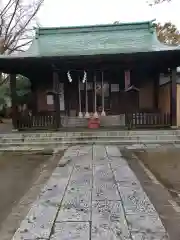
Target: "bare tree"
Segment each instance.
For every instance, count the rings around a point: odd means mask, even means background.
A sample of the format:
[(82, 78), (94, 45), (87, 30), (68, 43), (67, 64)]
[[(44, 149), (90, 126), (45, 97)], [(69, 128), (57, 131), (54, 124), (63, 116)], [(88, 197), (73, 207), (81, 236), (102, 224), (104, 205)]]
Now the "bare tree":
[(172, 0), (154, 0), (154, 3), (157, 4), (164, 2), (170, 2)]
[(33, 24), (35, 23), (35, 19), (36, 15), (40, 8), (44, 0), (1, 0), (0, 7), (0, 54), (10, 54), (16, 51), (23, 51), (24, 47), (30, 44), (34, 33), (33, 28)]
[(151, 6), (156, 5), (154, 4), (159, 4), (165, 2), (169, 2), (172, 0), (147, 0), (147, 3)]
[[(36, 23), (36, 16), (38, 12), (44, 1), (45, 0), (0, 0), (0, 54), (6, 54), (8, 55), (18, 51), (23, 51), (29, 46), (32, 41), (34, 35), (34, 31), (33, 27)], [(0, 73), (0, 86), (8, 81), (8, 75)]]

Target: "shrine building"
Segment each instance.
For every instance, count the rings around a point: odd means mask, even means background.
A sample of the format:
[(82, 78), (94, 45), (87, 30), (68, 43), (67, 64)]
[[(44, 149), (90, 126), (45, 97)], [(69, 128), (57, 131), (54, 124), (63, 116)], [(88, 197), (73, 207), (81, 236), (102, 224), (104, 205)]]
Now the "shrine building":
[[(179, 75), (177, 70), (180, 65), (180, 47), (166, 45), (160, 42), (157, 38), (154, 26), (153, 21), (87, 26), (51, 28), (40, 28), (36, 29), (35, 37), (29, 49), (25, 52), (9, 56), (4, 55), (0, 57), (0, 71), (6, 73), (10, 74), (10, 80), (12, 103), (12, 119), (14, 128), (19, 130), (32, 129), (54, 129), (76, 127), (87, 127), (88, 119), (93, 118), (98, 118), (102, 127), (135, 128), (141, 127), (145, 128), (154, 127), (176, 127), (180, 126), (180, 82)], [(16, 87), (16, 76), (20, 74), (28, 78), (31, 84), (31, 101), (25, 105), (26, 112), (19, 108)]]

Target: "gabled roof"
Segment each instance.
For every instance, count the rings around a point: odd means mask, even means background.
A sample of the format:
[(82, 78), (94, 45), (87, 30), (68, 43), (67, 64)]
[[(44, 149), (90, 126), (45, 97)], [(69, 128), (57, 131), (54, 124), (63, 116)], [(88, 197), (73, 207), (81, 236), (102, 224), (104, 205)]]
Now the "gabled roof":
[(84, 56), (93, 55), (124, 54), (142, 52), (151, 52), (160, 51), (175, 50), (180, 48), (165, 45), (159, 42), (156, 35), (156, 32), (153, 26), (153, 21), (147, 21), (145, 22), (126, 23), (116, 24), (101, 25), (89, 26), (69, 27), (53, 28), (42, 28), (36, 29), (36, 35), (34, 40), (28, 51), (17, 56), (18, 57), (52, 57)]

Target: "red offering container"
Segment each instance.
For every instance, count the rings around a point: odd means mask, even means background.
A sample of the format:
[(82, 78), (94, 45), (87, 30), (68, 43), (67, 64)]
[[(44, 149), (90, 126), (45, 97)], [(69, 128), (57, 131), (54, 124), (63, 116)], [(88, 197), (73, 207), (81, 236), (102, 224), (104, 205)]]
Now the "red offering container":
[(99, 118), (90, 118), (88, 121), (88, 128), (92, 129), (96, 129), (100, 127), (100, 122)]

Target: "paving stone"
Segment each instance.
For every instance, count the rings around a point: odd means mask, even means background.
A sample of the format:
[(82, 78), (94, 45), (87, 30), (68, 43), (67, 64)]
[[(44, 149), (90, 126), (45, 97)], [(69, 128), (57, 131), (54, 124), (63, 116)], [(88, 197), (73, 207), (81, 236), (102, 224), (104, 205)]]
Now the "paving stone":
[[(56, 169), (53, 171), (52, 176), (52, 177), (56, 177), (57, 178), (56, 181), (60, 181), (59, 180), (70, 178), (69, 177), (72, 171), (74, 164), (71, 160), (71, 162), (69, 164), (63, 167), (59, 167), (59, 165), (57, 165)], [(51, 177), (50, 180), (51, 182)], [(48, 183), (47, 184), (48, 186)]]
[(74, 146), (70, 147), (65, 151), (64, 156), (65, 157), (71, 157), (78, 156), (79, 152), (79, 147), (77, 146)]
[(72, 185), (70, 184), (67, 190), (60, 209), (59, 214), (58, 212), (57, 222), (62, 221), (89, 221), (90, 219), (91, 197), (91, 190), (85, 187), (81, 187), (77, 185), (77, 188), (74, 184)]
[[(123, 167), (119, 167), (114, 170), (115, 179), (117, 180), (117, 184), (121, 197), (126, 213), (138, 213), (140, 212), (148, 214), (155, 214), (156, 212), (155, 208), (154, 207), (147, 196), (144, 192), (137, 178), (134, 174), (132, 170), (130, 168), (127, 163), (123, 163)], [(121, 161), (123, 161), (122, 158)]]
[(91, 194), (89, 191), (85, 191), (85, 189), (79, 189), (81, 190), (77, 190), (67, 191), (67, 193), (62, 203), (59, 213), (58, 212), (57, 222), (64, 221), (88, 221), (90, 220), (91, 200)]
[(81, 189), (83, 187), (87, 189), (85, 190), (90, 190), (92, 187), (92, 173), (90, 172), (85, 173), (82, 169), (81, 173), (83, 173), (78, 175), (80, 176), (72, 176), (72, 178), (70, 180), (69, 185), (71, 189)]
[(123, 205), (126, 213), (129, 214), (138, 214), (140, 213), (153, 215), (157, 215), (157, 213), (154, 207), (147, 196), (142, 189), (143, 188), (132, 189), (134, 188), (133, 184), (132, 186), (124, 187), (119, 186), (119, 190), (121, 195)]
[(107, 164), (106, 166), (100, 165), (96, 166), (98, 165), (94, 166), (93, 177), (94, 177), (93, 184), (92, 199), (95, 200), (106, 200), (104, 199), (113, 200), (120, 200), (120, 199), (116, 183), (114, 181), (113, 175), (111, 170), (108, 166)]
[(155, 144), (151, 143), (153, 144), (145, 144), (147, 148), (157, 148), (161, 147), (161, 144)]
[(101, 159), (106, 159), (107, 158), (107, 154), (104, 146), (98, 145), (94, 145), (93, 148), (93, 160), (94, 164), (95, 162), (100, 160)]
[(167, 234), (165, 233), (142, 233), (138, 232), (134, 233), (132, 231), (132, 239), (135, 240), (169, 240), (169, 238)]
[(103, 158), (96, 159), (96, 161), (93, 161), (93, 165), (99, 166), (102, 165), (108, 167), (109, 167), (109, 160), (107, 156), (106, 156)]
[(54, 229), (54, 233), (51, 237), (50, 240), (85, 240), (89, 240), (89, 231), (90, 233), (89, 227), (89, 223), (87, 222), (62, 222), (60, 223), (56, 223)]
[(88, 168), (92, 167), (92, 154), (88, 154), (86, 155), (82, 155), (77, 157), (72, 160), (74, 160), (75, 168), (77, 165), (77, 168), (80, 167), (84, 168), (86, 166), (90, 167)]
[(121, 201), (93, 201), (92, 208), (92, 222), (91, 239), (94, 240), (98, 240), (111, 239), (115, 240), (117, 239), (130, 240), (130, 234), (124, 214), (122, 206)]
[(103, 183), (97, 183), (99, 184), (95, 183), (93, 186), (93, 190), (92, 197), (93, 200), (106, 200), (104, 199), (111, 200), (120, 200), (119, 194), (118, 193), (117, 186), (115, 184), (111, 183), (105, 183), (101, 182)]
[(82, 146), (79, 151), (78, 157), (79, 156), (91, 154), (90, 155), (92, 158), (92, 146)]
[(43, 203), (37, 205), (33, 205), (32, 209), (31, 209), (26, 218), (22, 222), (20, 227), (17, 231), (12, 239), (13, 240), (26, 240), (45, 239), (49, 238), (50, 234), (55, 218), (57, 211), (58, 208), (50, 205), (44, 201), (44, 205)]
[(92, 168), (91, 164), (92, 160), (91, 156), (90, 163), (85, 161), (82, 165), (75, 164), (69, 183), (66, 193), (62, 202), (62, 205), (60, 210), (58, 214), (57, 221), (89, 221), (90, 219), (91, 196), (92, 186)]
[(134, 232), (149, 233), (163, 233), (165, 234), (166, 232), (158, 215), (154, 215), (140, 214), (126, 214), (126, 217), (130, 231)]
[(122, 155), (119, 150), (117, 146), (106, 146), (106, 151), (108, 156), (111, 157), (121, 157)]
[(126, 160), (122, 157), (110, 157), (109, 156), (108, 161), (111, 165), (110, 165), (112, 169), (112, 170), (124, 167), (125, 166), (127, 166), (127, 164)]
[[(38, 201), (41, 202), (48, 202), (50, 204), (55, 206), (55, 205), (59, 206), (63, 198), (64, 194), (66, 188), (68, 183), (68, 179), (61, 179), (53, 177), (54, 178), (51, 178), (49, 182), (41, 192)], [(58, 179), (59, 181), (56, 180)]]
[(69, 177), (72, 171), (73, 167), (72, 166), (68, 166), (62, 169), (58, 167), (56, 168), (48, 182), (45, 185), (41, 191), (39, 196), (33, 205), (30, 211), (25, 219), (21, 224), (19, 228), (15, 234), (13, 240), (25, 239), (32, 240), (39, 238), (48, 238), (56, 215), (65, 190), (68, 183)]
[(110, 164), (104, 165), (95, 164), (93, 167), (93, 176), (95, 181), (97, 180), (101, 181), (105, 181), (105, 180), (109, 181), (113, 181), (113, 175), (109, 165)]
[(180, 148), (180, 144), (174, 144), (174, 147), (179, 148)]
[(137, 179), (135, 175), (132, 171), (128, 165), (120, 166), (116, 168), (113, 167), (113, 166), (112, 164), (113, 169), (113, 171), (116, 181), (128, 181), (126, 180), (133, 182), (137, 182)]
[[(144, 144), (134, 144), (130, 146), (127, 146), (127, 149), (142, 149), (146, 147)], [(141, 141), (142, 141), (142, 140), (141, 139)]]

